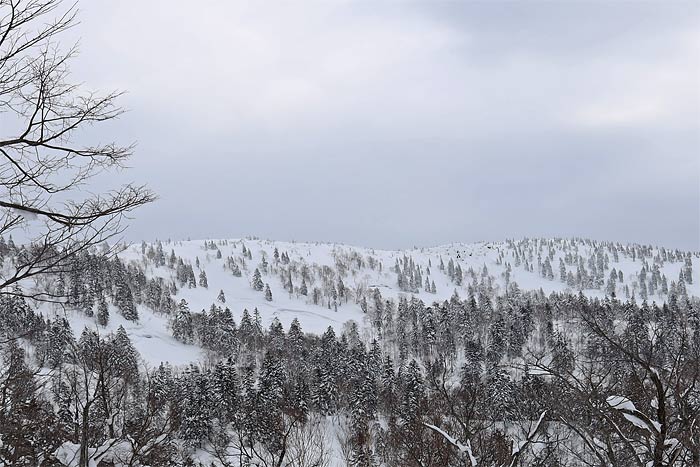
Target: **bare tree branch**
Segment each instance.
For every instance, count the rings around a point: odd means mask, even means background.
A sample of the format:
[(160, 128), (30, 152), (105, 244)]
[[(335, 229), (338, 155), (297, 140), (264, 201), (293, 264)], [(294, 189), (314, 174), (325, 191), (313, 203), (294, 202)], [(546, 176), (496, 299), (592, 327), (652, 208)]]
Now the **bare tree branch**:
[[(116, 103), (122, 92), (97, 93), (84, 90), (81, 84), (71, 82), (69, 64), (77, 50), (76, 46), (64, 48), (60, 42), (60, 35), (77, 24), (77, 5), (59, 0), (0, 0), (0, 112), (8, 135), (0, 129), (0, 236), (20, 232), (27, 243), (12, 265), (12, 270), (0, 272), (0, 294), (17, 293), (12, 286), (37, 275), (70, 270), (72, 259), (78, 254), (119, 236), (124, 230), (128, 212), (154, 200), (156, 196), (144, 186), (129, 184), (94, 194), (85, 193), (81, 188), (98, 173), (123, 168), (133, 151), (133, 145), (120, 145), (116, 143), (82, 144), (77, 140), (77, 134), (94, 125), (118, 118), (124, 111)], [(61, 299), (46, 291), (40, 298), (48, 301)], [(27, 295), (37, 296), (37, 292), (26, 291)]]

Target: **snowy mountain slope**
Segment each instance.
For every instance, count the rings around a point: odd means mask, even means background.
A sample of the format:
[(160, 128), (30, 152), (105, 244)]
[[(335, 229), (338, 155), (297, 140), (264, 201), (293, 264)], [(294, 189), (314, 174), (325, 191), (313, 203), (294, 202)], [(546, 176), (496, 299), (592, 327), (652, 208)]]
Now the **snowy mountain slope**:
[[(248, 238), (131, 245), (111, 259), (92, 251), (76, 256), (65, 272), (46, 276), (36, 284), (64, 300), (61, 306), (44, 304), (38, 311), (20, 296), (0, 296), (0, 323), (8, 336), (22, 336), (14, 354), (26, 352), (45, 374), (69, 375), (70, 391), (55, 378), (54, 406), (64, 400), (95, 401), (88, 378), (106, 371), (116, 383), (143, 384), (150, 392), (135, 391), (119, 410), (130, 415), (132, 405), (158, 403), (166, 425), (151, 425), (157, 434), (168, 427), (171, 414), (178, 428), (158, 440), (175, 448), (168, 455), (215, 462), (214, 453), (232, 459), (247, 455), (239, 441), (252, 420), (256, 430), (287, 430), (306, 409), (319, 423), (299, 426), (300, 438), (331, 431), (331, 439), (318, 441), (341, 466), (349, 464), (349, 447), (357, 427), (379, 433), (383, 439), (424, 439), (423, 428), (430, 430), (430, 444), (450, 442), (462, 461), (468, 444), (480, 460), (493, 450), (488, 437), (465, 437), (454, 430), (457, 413), (435, 413), (455, 400), (471, 403), (475, 393), (479, 399), (477, 420), (490, 421), (482, 431), (504, 433), (499, 445), (513, 445), (531, 459), (541, 454), (536, 440), (526, 448), (543, 421), (542, 437), (569, 426), (544, 418), (550, 413), (574, 414), (571, 423), (579, 423), (580, 411), (596, 393), (615, 416), (641, 430), (659, 431), (654, 423), (638, 424), (661, 397), (640, 390), (636, 379), (609, 377), (609, 369), (626, 365), (620, 375), (655, 375), (654, 387), (674, 398), (678, 393), (663, 387), (694, 387), (698, 373), (665, 362), (680, 361), (697, 368), (697, 348), (683, 344), (697, 337), (698, 283), (692, 268), (699, 254), (640, 246), (573, 240), (530, 240), (451, 245), (402, 251), (387, 251), (334, 244), (279, 242)], [(67, 434), (64, 443), (51, 449), (57, 458), (74, 455), (77, 445)], [(557, 437), (568, 442), (559, 455), (564, 459), (582, 445), (572, 437)], [(110, 456), (132, 456), (130, 440), (110, 449)], [(405, 443), (398, 443), (394, 457), (382, 465), (403, 465)], [(634, 417), (619, 412), (612, 400), (629, 401)], [(5, 265), (15, 261), (22, 249), (7, 245)], [(271, 456), (278, 448), (260, 441), (261, 457)], [(637, 348), (655, 352), (648, 360), (635, 357)], [(561, 378), (568, 378), (570, 391), (557, 390)], [(684, 438), (683, 427), (675, 428), (674, 439)], [(404, 423), (384, 423), (392, 417), (403, 417)], [(274, 413), (281, 425), (273, 424), (267, 414)], [(116, 399), (109, 394), (98, 395), (104, 402)], [(114, 416), (106, 416), (106, 432)], [(436, 449), (451, 458), (453, 451)], [(651, 449), (639, 454), (650, 458)]]
[[(700, 280), (692, 267), (699, 254), (638, 245), (625, 245), (576, 239), (530, 239), (490, 243), (454, 244), (425, 248), (390, 251), (328, 243), (288, 242), (246, 238), (237, 239), (154, 242), (131, 245), (118, 255), (129, 271), (130, 287), (141, 296), (150, 294), (145, 281), (159, 281), (170, 304), (157, 307), (146, 300), (135, 300), (139, 319), (125, 319), (112, 299), (109, 305), (111, 319), (99, 332), (110, 333), (122, 325), (145, 360), (154, 365), (164, 360), (176, 364), (199, 360), (205, 355), (198, 346), (186, 344), (172, 337), (172, 311), (184, 300), (192, 313), (211, 309), (212, 305), (229, 309), (236, 323), (240, 323), (244, 310), (259, 312), (260, 325), (266, 328), (277, 318), (286, 330), (296, 317), (306, 333), (322, 334), (330, 325), (339, 333), (348, 322), (355, 322), (366, 339), (372, 331), (364, 312), (377, 300), (397, 300), (401, 296), (415, 296), (427, 304), (449, 299), (455, 292), (461, 297), (486, 291), (494, 296), (525, 290), (541, 290), (547, 294), (554, 292), (581, 292), (588, 296), (602, 298), (614, 291), (617, 297), (660, 302), (667, 300), (669, 292), (700, 296)], [(76, 309), (41, 307), (46, 314), (66, 316), (77, 336), (85, 326), (97, 327), (97, 318)], [(257, 291), (254, 278), (256, 270), (261, 274)], [(271, 293), (266, 297), (266, 285)]]
[[(508, 284), (516, 283), (521, 290), (542, 289), (545, 293), (582, 290), (586, 295), (603, 298), (606, 294), (605, 283), (597, 288), (582, 288), (560, 281), (559, 259), (565, 260), (567, 254), (575, 255), (585, 262), (597, 251), (604, 251), (605, 282), (613, 268), (623, 273), (623, 280), (615, 285), (616, 295), (625, 298), (625, 287), (640, 301), (639, 274), (643, 267), (650, 269), (657, 263), (661, 275), (667, 277), (667, 282), (676, 281), (685, 263), (675, 256), (698, 258), (698, 253), (674, 253), (673, 260), (662, 261), (662, 249), (637, 246), (617, 246), (617, 262), (607, 249), (612, 245), (580, 240), (529, 240), (518, 242), (455, 244), (420, 249), (388, 251), (328, 243), (303, 243), (250, 239), (202, 240), (162, 243), (165, 257), (173, 254), (194, 267), (196, 275), (205, 272), (209, 287), (180, 287), (175, 295), (176, 300), (185, 299), (193, 311), (209, 308), (223, 290), (227, 306), (238, 320), (244, 308), (258, 309), (266, 327), (276, 316), (286, 328), (293, 318), (298, 318), (306, 332), (321, 333), (329, 326), (337, 327), (351, 319), (361, 325), (365, 322), (360, 299), (372, 289), (378, 289), (384, 299), (397, 299), (401, 293), (416, 296), (427, 303), (449, 299), (455, 291), (462, 297), (467, 296), (470, 285), (475, 285), (484, 279), (491, 280), (496, 294), (506, 293)], [(156, 266), (148, 256), (149, 248), (158, 248), (154, 245), (132, 245), (119, 256), (125, 260), (137, 263), (145, 269), (147, 275), (175, 281), (175, 271), (167, 266)], [(406, 259), (421, 273), (421, 285), (400, 288), (395, 266)], [(315, 304), (311, 295), (311, 287), (318, 287), (327, 293), (329, 281), (336, 285), (339, 277), (348, 291), (345, 298), (324, 297)], [(265, 300), (264, 293), (253, 289), (251, 282), (256, 267), (260, 270), (262, 281), (268, 284), (272, 293), (272, 301)], [(541, 277), (545, 259), (536, 260), (550, 255), (554, 278)], [(449, 261), (462, 270), (463, 279), (459, 282), (449, 277)], [(304, 268), (308, 269), (308, 294), (304, 296), (298, 292)], [(696, 279), (686, 286), (689, 295), (700, 295), (700, 280)], [(235, 277), (227, 266), (230, 257), (241, 267), (241, 277)], [(656, 294), (647, 293), (647, 300), (661, 302), (668, 296), (659, 289)], [(435, 293), (427, 292), (424, 283), (426, 278), (435, 283)], [(289, 274), (292, 278), (293, 292), (284, 289)], [(275, 251), (290, 258), (288, 264), (275, 257)], [(250, 251), (251, 259), (244, 259), (242, 250)], [(567, 270), (576, 273), (577, 267), (564, 264)]]

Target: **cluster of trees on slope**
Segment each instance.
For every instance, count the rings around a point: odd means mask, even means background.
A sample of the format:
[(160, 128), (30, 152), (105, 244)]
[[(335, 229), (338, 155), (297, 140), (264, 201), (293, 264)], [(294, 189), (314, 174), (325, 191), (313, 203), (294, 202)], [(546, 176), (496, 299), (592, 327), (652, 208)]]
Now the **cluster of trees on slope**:
[[(73, 255), (69, 266), (56, 273), (41, 275), (33, 289), (32, 296), (51, 297), (51, 301), (58, 301), (63, 305), (88, 317), (94, 317), (99, 325), (106, 326), (110, 318), (110, 308), (115, 310), (128, 321), (135, 321), (139, 318), (137, 305), (144, 305), (158, 312), (169, 312), (177, 307), (171, 295), (177, 291), (177, 284), (173, 281), (166, 283), (162, 278), (156, 277), (147, 278), (144, 269), (132, 263), (127, 265), (117, 256), (105, 256), (103, 248), (96, 248)], [(16, 264), (25, 255), (26, 245), (17, 246), (11, 239), (6, 242), (0, 235), (0, 265)], [(28, 295), (20, 288), (16, 286), (4, 292), (9, 295)]]
[[(265, 252), (261, 252), (259, 264), (250, 272), (248, 262), (253, 260), (252, 250), (246, 247), (245, 243), (240, 243), (240, 254), (227, 256), (224, 260), (221, 250), (214, 241), (205, 241), (203, 248), (207, 257), (209, 250), (215, 251), (215, 259), (221, 259), (224, 267), (235, 277), (241, 278), (244, 270), (250, 277), (250, 285), (252, 289), (262, 292), (267, 301), (272, 301), (272, 293), (269, 285), (262, 278), (277, 274), (283, 289), (298, 296), (309, 296), (309, 282), (312, 286), (316, 275), (306, 264), (298, 269), (296, 264), (290, 265), (291, 261), (285, 251), (281, 253), (275, 248), (271, 265)], [(168, 268), (173, 271), (170, 289), (175, 294), (177, 287), (184, 288), (208, 287), (208, 280), (206, 272), (197, 255), (194, 265), (176, 254), (173, 248), (169, 255), (165, 254), (162, 241), (156, 241), (155, 246), (142, 243), (142, 267), (154, 266)], [(320, 280), (325, 283), (324, 288), (314, 287), (311, 292), (314, 304), (320, 304), (322, 297), (328, 298), (328, 306), (331, 307), (331, 296), (337, 309), (339, 298), (343, 298), (345, 288), (340, 277), (337, 284), (333, 283), (334, 270), (328, 268), (319, 272)], [(221, 240), (218, 245), (229, 245), (228, 240)], [(300, 285), (294, 286), (293, 277), (298, 278)], [(225, 296), (221, 291), (217, 297), (223, 297), (225, 303)]]
[[(648, 300), (655, 296), (664, 297), (672, 292), (684, 293), (686, 284), (693, 284), (692, 258), (698, 254), (637, 244), (627, 245), (610, 242), (601, 242), (585, 239), (525, 239), (518, 241), (509, 240), (502, 251), (499, 247), (498, 263), (539, 273), (543, 278), (551, 280), (557, 279), (574, 290), (599, 289), (612, 297), (623, 294), (628, 299), (634, 296), (642, 300)], [(642, 266), (635, 277), (627, 278), (626, 282), (622, 271), (614, 267), (621, 259), (640, 262)], [(660, 270), (667, 264), (682, 263), (677, 277), (668, 278)]]
[[(84, 466), (89, 460), (128, 465), (280, 465), (328, 465), (332, 453), (350, 465), (462, 466), (545, 465), (691, 466), (700, 464), (700, 302), (674, 296), (664, 305), (592, 299), (580, 295), (523, 293), (507, 297), (469, 296), (427, 306), (415, 297), (371, 304), (373, 339), (367, 346), (352, 322), (338, 335), (331, 327), (321, 336), (305, 334), (296, 319), (286, 331), (277, 320), (264, 330), (258, 317), (248, 315), (238, 324), (218, 305), (194, 322), (194, 334), (213, 352), (207, 362), (180, 370), (164, 364), (156, 369), (143, 368), (123, 329), (105, 337), (87, 328), (76, 338), (65, 322), (47, 322), (17, 296), (0, 298), (0, 322), (3, 362), (0, 378), (0, 460), (7, 465), (59, 465), (69, 452)], [(212, 319), (226, 320), (228, 340), (205, 339)], [(335, 430), (332, 438), (323, 434), (330, 426)]]
[[(392, 267), (387, 268), (370, 252), (362, 252), (351, 248), (335, 247), (332, 252), (333, 265), (309, 263), (302, 257), (294, 257), (274, 246), (271, 252), (261, 249), (256, 252), (243, 241), (204, 241), (204, 260), (177, 257), (173, 248), (168, 255), (160, 241), (153, 245), (142, 244), (142, 257), (138, 267), (166, 268), (153, 273), (163, 275), (173, 292), (180, 288), (208, 287), (206, 267), (217, 267), (219, 263), (236, 278), (246, 277), (252, 289), (261, 292), (261, 296), (268, 301), (274, 300), (270, 283), (277, 284), (291, 297), (336, 310), (345, 303), (354, 302), (367, 312), (367, 302), (373, 300), (374, 280), (394, 281), (398, 290), (407, 293), (437, 293), (433, 263), (442, 275), (437, 281), (443, 285), (446, 279), (459, 293), (475, 293), (480, 288), (486, 287), (507, 294), (518, 285), (512, 278), (514, 268), (523, 268), (548, 280), (559, 280), (571, 290), (599, 289), (607, 296), (652, 300), (655, 296), (664, 301), (669, 295), (686, 296), (686, 284), (693, 284), (692, 253), (638, 245), (624, 246), (615, 243), (586, 240), (525, 240), (518, 242), (509, 241), (491, 248), (496, 252), (495, 263), (502, 268), (500, 284), (485, 264), (476, 271), (463, 261), (460, 250), (447, 251), (432, 258), (421, 257), (425, 264), (406, 253), (396, 256)], [(680, 262), (678, 278), (667, 279), (664, 266)], [(224, 258), (221, 250), (224, 246), (232, 252)], [(638, 271), (630, 267), (630, 262), (637, 261)]]

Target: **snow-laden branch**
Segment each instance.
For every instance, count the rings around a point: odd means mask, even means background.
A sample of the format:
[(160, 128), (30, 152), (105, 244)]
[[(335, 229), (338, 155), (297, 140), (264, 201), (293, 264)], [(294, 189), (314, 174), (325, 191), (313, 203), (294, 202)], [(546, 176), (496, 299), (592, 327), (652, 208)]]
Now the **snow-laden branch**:
[(543, 411), (534, 426), (530, 430), (526, 439), (520, 442), (513, 446), (513, 450), (511, 456), (511, 460), (508, 467), (513, 467), (516, 465), (521, 454), (525, 449), (525, 448), (531, 444), (536, 437), (544, 419), (546, 415), (547, 411)]
[(646, 415), (637, 409), (632, 401), (623, 396), (609, 396), (606, 400), (607, 404), (612, 408), (620, 412), (624, 417), (626, 419), (639, 428), (647, 430), (655, 435), (659, 435), (661, 428), (660, 423), (652, 420)]
[(472, 467), (477, 467), (477, 460), (472, 451), (470, 441), (467, 439), (464, 444), (460, 443), (458, 440), (447, 433), (445, 431), (434, 425), (424, 423), (425, 426), (436, 432), (442, 436), (451, 444), (457, 448), (461, 454), (467, 454), (469, 458)]

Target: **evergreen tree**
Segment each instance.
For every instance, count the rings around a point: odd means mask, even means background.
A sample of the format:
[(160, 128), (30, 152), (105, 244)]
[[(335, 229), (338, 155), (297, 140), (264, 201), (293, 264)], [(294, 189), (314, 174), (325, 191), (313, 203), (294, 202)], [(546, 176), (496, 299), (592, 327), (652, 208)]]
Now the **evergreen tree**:
[(562, 282), (566, 282), (567, 278), (567, 272), (566, 267), (564, 262), (560, 257), (559, 261), (560, 281)]
[(70, 325), (65, 318), (60, 318), (48, 324), (48, 331), (46, 353), (47, 359), (50, 367), (55, 368), (65, 361), (67, 355), (67, 351), (74, 339)]
[(486, 406), (488, 411), (492, 414), (491, 416), (500, 420), (510, 420), (515, 411), (514, 401), (514, 386), (507, 372), (503, 369), (497, 366), (491, 366), (487, 372), (485, 385), (486, 391)]
[(100, 295), (98, 298), (97, 316), (97, 320), (98, 324), (104, 327), (108, 324), (109, 318), (109, 311), (107, 303), (104, 296)]
[(254, 415), (252, 419), (253, 429), (259, 439), (268, 451), (275, 452), (281, 450), (282, 434), (280, 428), (284, 422), (282, 408), (284, 395), (284, 389), (286, 385), (286, 376), (281, 361), (273, 352), (267, 352), (264, 356), (260, 371), (259, 388), (255, 402)]
[(462, 284), (463, 276), (463, 272), (460, 265), (458, 263), (454, 269), (454, 276), (453, 280), (457, 286), (461, 286)]
[(337, 294), (340, 299), (345, 298), (346, 294), (346, 288), (342, 279), (342, 278), (339, 277), (336, 289), (337, 289)]
[(606, 294), (611, 297), (615, 297), (616, 295), (616, 290), (617, 274), (614, 268), (611, 271), (606, 287)]
[(504, 354), (506, 347), (506, 327), (505, 320), (502, 314), (499, 313), (495, 320), (491, 324), (489, 328), (488, 355), (489, 360), (495, 364), (498, 363)]
[(294, 318), (291, 323), (287, 336), (288, 336), (289, 349), (288, 350), (291, 358), (290, 360), (302, 358), (304, 350), (304, 335), (300, 324), (297, 318)]
[(294, 285), (293, 285), (291, 272), (287, 274), (287, 280), (285, 284), (285, 288), (291, 295), (294, 291)]
[(693, 284), (692, 261), (691, 257), (689, 256), (685, 259), (685, 263), (683, 269), (683, 276), (685, 283), (689, 284)]
[(135, 306), (132, 292), (127, 282), (126, 274), (120, 261), (116, 259), (118, 265), (115, 283), (116, 288), (114, 298), (114, 303), (124, 318), (131, 321), (138, 321), (138, 313)]
[(199, 275), (199, 286), (205, 288), (205, 289), (208, 288), (208, 284), (206, 272), (202, 269)]
[(393, 416), (395, 412), (394, 408), (396, 404), (396, 377), (394, 368), (394, 364), (390, 356), (387, 355), (384, 360), (381, 375), (378, 403), (380, 404), (383, 413), (389, 414)]
[(227, 360), (218, 362), (215, 367), (212, 377), (212, 389), (214, 396), (215, 405), (220, 411), (223, 416), (223, 421), (228, 422), (237, 422), (236, 417), (240, 410), (241, 398), (241, 382), (235, 365), (230, 356)]
[(196, 288), (197, 286), (194, 271), (191, 265), (187, 265), (186, 268), (186, 277), (188, 288)]
[(410, 423), (418, 422), (421, 417), (421, 407), (424, 394), (424, 384), (420, 368), (415, 360), (411, 360), (403, 374), (403, 399), (401, 402), (401, 412), (403, 419)]
[(200, 371), (197, 367), (191, 367), (189, 374), (185, 376), (183, 391), (184, 400), (182, 402), (182, 409), (183, 415), (180, 427), (180, 434), (183, 440), (192, 446), (199, 447), (207, 437), (211, 429), (212, 414), (213, 410), (212, 403), (208, 386), (209, 384), (207, 376)]
[(123, 326), (120, 325), (117, 330), (110, 338), (108, 342), (110, 350), (110, 355), (112, 359), (116, 375), (121, 377), (128, 381), (134, 381), (138, 375), (138, 362), (139, 356), (137, 351), (133, 346)]
[(261, 274), (259, 269), (257, 268), (256, 268), (253, 275), (252, 282), (252, 288), (257, 291), (263, 291), (264, 287), (264, 284), (261, 278)]
[(192, 317), (186, 300), (182, 299), (178, 307), (173, 316), (170, 324), (173, 336), (173, 337), (186, 343), (191, 343), (193, 338), (194, 332)]
[(239, 328), (239, 337), (242, 343), (250, 349), (255, 348), (254, 336), (255, 332), (253, 322), (249, 312), (246, 308), (243, 311)]

